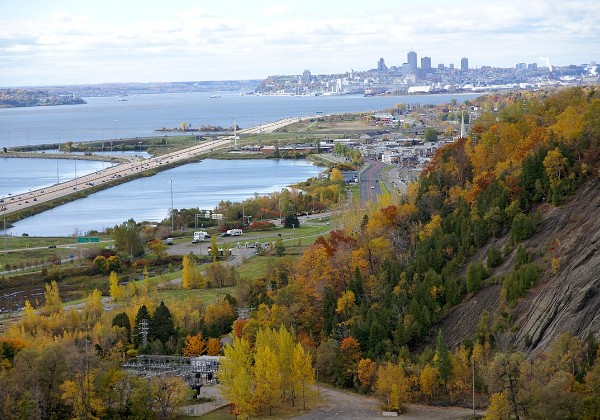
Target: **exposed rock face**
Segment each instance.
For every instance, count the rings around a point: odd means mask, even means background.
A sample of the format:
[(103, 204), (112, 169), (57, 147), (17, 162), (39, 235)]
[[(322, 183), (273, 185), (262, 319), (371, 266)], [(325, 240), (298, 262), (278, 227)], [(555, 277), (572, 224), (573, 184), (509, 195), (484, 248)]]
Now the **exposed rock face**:
[[(531, 251), (546, 255), (546, 259), (539, 262), (546, 270), (540, 282), (515, 308), (516, 324), (519, 328), (516, 338), (517, 345), (524, 349), (524, 339), (527, 334), (532, 340), (531, 351), (547, 350), (552, 341), (563, 332), (569, 331), (580, 338), (585, 338), (590, 331), (596, 333), (600, 331), (600, 184), (595, 178), (582, 187), (572, 200), (560, 208), (550, 208), (544, 216), (540, 232), (528, 240), (525, 246)], [(554, 257), (560, 260), (560, 268), (555, 275), (550, 268), (550, 260)]]
[[(546, 204), (539, 206), (542, 216), (540, 231), (522, 244), (534, 257), (543, 270), (540, 280), (519, 302), (512, 312), (516, 332), (511, 335), (510, 341), (518, 349), (530, 352), (548, 350), (550, 345), (561, 333), (569, 331), (583, 340), (591, 330), (597, 337), (600, 332), (600, 182), (594, 178), (580, 188), (576, 195), (559, 208)], [(500, 293), (500, 285), (492, 285), (483, 288), (466, 301), (451, 310), (439, 324), (450, 345), (458, 345), (464, 337), (474, 338), (481, 312), (488, 310), (492, 319), (496, 318)], [(506, 274), (513, 268), (515, 250), (494, 272), (495, 276)], [(558, 258), (561, 264), (556, 274), (551, 270), (551, 258)], [(484, 248), (474, 256), (473, 261), (480, 261), (485, 253)], [(531, 340), (531, 347), (525, 347), (526, 336)], [(506, 238), (497, 242), (501, 247)]]

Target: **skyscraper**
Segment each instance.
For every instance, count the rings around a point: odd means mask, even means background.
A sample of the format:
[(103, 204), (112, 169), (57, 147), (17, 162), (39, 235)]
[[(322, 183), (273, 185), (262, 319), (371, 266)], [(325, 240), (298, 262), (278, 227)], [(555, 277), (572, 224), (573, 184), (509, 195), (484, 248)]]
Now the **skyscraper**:
[(387, 67), (383, 58), (380, 58), (378, 62), (377, 68), (378, 72), (386, 72), (388, 71), (388, 67)]
[(407, 63), (409, 64), (411, 72), (416, 73), (417, 69), (417, 56), (416, 52), (410, 50), (407, 54)]
[(462, 59), (461, 57), (461, 70), (464, 71), (468, 70), (468, 59), (467, 57), (463, 57)]
[(425, 74), (431, 71), (431, 57), (422, 57), (420, 61), (421, 61), (421, 69), (424, 74)]

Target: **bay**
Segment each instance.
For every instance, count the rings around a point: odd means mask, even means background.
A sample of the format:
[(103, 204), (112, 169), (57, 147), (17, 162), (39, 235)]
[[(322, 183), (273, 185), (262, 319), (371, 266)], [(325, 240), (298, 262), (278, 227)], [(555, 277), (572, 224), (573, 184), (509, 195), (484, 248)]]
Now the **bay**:
[(386, 96), (365, 97), (358, 95), (334, 96), (271, 96), (241, 95), (231, 92), (220, 92), (217, 98), (211, 98), (214, 93), (172, 93), (129, 96), (127, 101), (119, 101), (114, 97), (101, 97), (85, 98), (88, 104), (60, 106), (0, 109), (0, 146), (8, 147), (29, 145), (100, 140), (110, 142), (111, 139), (170, 135), (154, 131), (163, 127), (176, 128), (184, 121), (194, 127), (205, 125), (231, 127), (235, 118), (238, 126), (246, 128), (284, 118), (312, 115), (318, 112), (323, 114), (381, 110), (394, 108), (396, 103), (413, 104), (433, 104), (446, 103), (455, 98), (459, 103), (480, 95), (474, 94), (465, 94)]
[(14, 195), (45, 187), (56, 184), (57, 182), (65, 182), (103, 169), (112, 165), (110, 162), (83, 160), (53, 159), (35, 158), (26, 159), (22, 158), (4, 158), (0, 157), (0, 197), (6, 197), (10, 194)]
[(55, 208), (17, 222), (7, 233), (21, 236), (24, 232), (31, 236), (65, 236), (83, 233), (92, 230), (100, 231), (132, 218), (137, 221), (149, 221), (158, 222), (168, 217), (171, 206), (171, 181), (172, 185), (173, 207), (178, 209), (197, 207), (201, 209), (213, 209), (222, 200), (239, 201), (251, 197), (256, 193), (265, 194), (277, 191), (289, 185), (317, 175), (321, 169), (304, 160), (222, 160), (206, 159), (201, 162), (189, 164), (161, 172), (151, 177), (138, 179), (95, 193), (90, 196)]

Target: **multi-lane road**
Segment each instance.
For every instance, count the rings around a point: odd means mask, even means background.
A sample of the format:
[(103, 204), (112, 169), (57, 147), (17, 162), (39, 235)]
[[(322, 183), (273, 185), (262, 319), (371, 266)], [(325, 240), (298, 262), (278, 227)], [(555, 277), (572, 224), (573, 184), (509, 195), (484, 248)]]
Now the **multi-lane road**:
[[(204, 155), (219, 149), (225, 149), (232, 146), (233, 137), (229, 136), (216, 140), (205, 141), (195, 146), (157, 157), (146, 159), (140, 158), (95, 172), (72, 180), (20, 194), (3, 197), (0, 202), (0, 214), (8, 216), (12, 214), (37, 205), (73, 195), (81, 191), (96, 188), (102, 184), (124, 178), (129, 178), (149, 170), (153, 170), (164, 166), (168, 166)], [(298, 121), (298, 118), (288, 118), (238, 131), (239, 134), (271, 133), (277, 129)]]
[(367, 164), (367, 168), (362, 171), (360, 177), (360, 194), (362, 202), (372, 201), (375, 202), (377, 198), (377, 195), (381, 195), (382, 193), (379, 181), (381, 171), (387, 166), (380, 162), (372, 162)]
[(206, 141), (192, 147), (157, 157), (146, 159), (140, 158), (104, 169), (72, 180), (20, 194), (4, 197), (0, 205), (0, 211), (7, 215), (47, 202), (66, 197), (81, 191), (92, 189), (105, 183), (135, 176), (145, 171), (154, 170), (163, 166), (168, 166), (195, 158), (219, 149), (223, 149), (231, 146), (231, 137), (226, 139)]

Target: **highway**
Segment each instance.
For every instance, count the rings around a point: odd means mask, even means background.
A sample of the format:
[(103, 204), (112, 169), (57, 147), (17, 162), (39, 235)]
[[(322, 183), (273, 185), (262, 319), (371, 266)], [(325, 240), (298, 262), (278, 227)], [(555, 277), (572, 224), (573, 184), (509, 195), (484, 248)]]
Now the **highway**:
[(380, 172), (387, 166), (380, 162), (374, 162), (368, 165), (370, 166), (360, 174), (360, 191), (361, 201), (364, 202), (370, 201), (375, 202), (378, 195), (382, 194), (381, 188), (379, 182)]
[[(219, 149), (226, 149), (232, 145), (233, 135), (217, 140), (210, 140), (189, 148), (177, 151), (164, 155), (147, 159), (140, 158), (124, 163), (69, 181), (42, 188), (25, 193), (7, 196), (0, 200), (0, 210), (2, 216), (9, 216), (13, 213), (47, 202), (66, 197), (116, 179), (132, 177), (145, 171), (152, 170), (165, 165), (171, 165), (207, 154)], [(237, 134), (271, 133), (277, 129), (298, 121), (298, 118), (287, 118), (281, 120), (237, 131)]]

